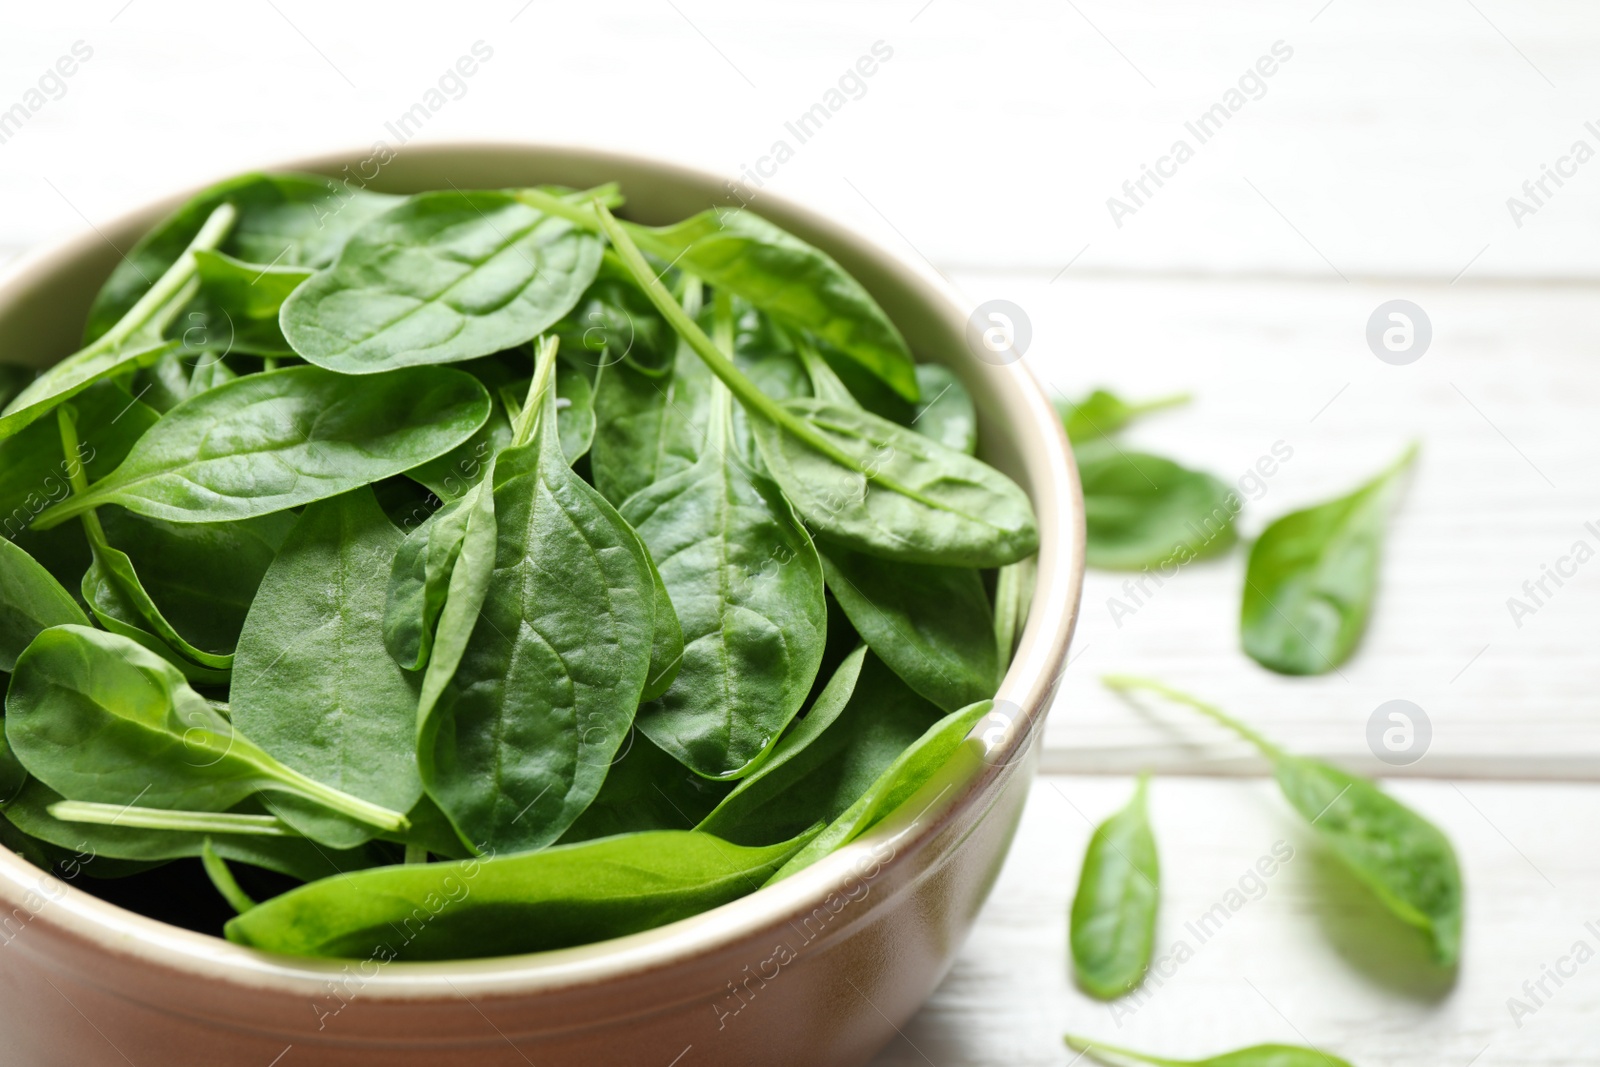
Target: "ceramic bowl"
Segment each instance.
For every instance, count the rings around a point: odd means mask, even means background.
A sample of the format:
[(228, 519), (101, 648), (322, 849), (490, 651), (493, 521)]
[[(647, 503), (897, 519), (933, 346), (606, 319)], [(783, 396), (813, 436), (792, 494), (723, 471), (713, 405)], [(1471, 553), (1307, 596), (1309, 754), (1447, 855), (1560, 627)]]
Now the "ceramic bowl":
[[(902, 331), (918, 358), (948, 364), (971, 390), (981, 416), (981, 455), (1022, 484), (1037, 508), (1041, 540), (1031, 613), (996, 706), (939, 777), (874, 831), (795, 877), (692, 919), (604, 943), (529, 956), (446, 963), (318, 962), (267, 955), (128, 912), (0, 850), (0, 1062), (31, 1067), (217, 1067), (448, 1067), (592, 1067), (598, 1065), (813, 1067), (864, 1064), (903, 1026), (944, 977), (1002, 865), (1029, 790), (1035, 740), (1063, 667), (1079, 601), (1083, 551), (1080, 491), (1062, 426), (1024, 362), (981, 358), (967, 340), (969, 307), (933, 272), (779, 197), (760, 192), (749, 206), (832, 254), (869, 289)], [(396, 154), (363, 151), (276, 163), (261, 169), (316, 171), (389, 191), (622, 182), (633, 219), (669, 222), (732, 198), (724, 180), (658, 161), (579, 148), (475, 143), (407, 147)], [(125, 248), (188, 195), (186, 191), (15, 262), (0, 281), (0, 347), (7, 360), (47, 363), (73, 350), (90, 300)]]

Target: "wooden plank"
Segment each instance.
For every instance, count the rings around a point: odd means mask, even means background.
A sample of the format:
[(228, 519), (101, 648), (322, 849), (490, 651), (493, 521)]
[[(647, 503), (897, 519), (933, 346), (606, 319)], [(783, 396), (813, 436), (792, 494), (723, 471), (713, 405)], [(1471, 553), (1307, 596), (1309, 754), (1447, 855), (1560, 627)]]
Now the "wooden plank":
[[(952, 972), (930, 1002), (875, 1062), (874, 1067), (1062, 1067), (1073, 1060), (1059, 1042), (1066, 1030), (1173, 1057), (1188, 1058), (1264, 1041), (1318, 1044), (1364, 1067), (1575, 1066), (1593, 1063), (1594, 1021), (1600, 1009), (1600, 860), (1592, 849), (1571, 847), (1600, 831), (1600, 786), (1402, 782), (1392, 791), (1451, 834), (1468, 885), (1465, 950), (1455, 981), (1426, 962), (1415, 934), (1389, 916), (1324, 852), (1268, 782), (1165, 778), (1152, 782), (1150, 801), (1164, 869), (1157, 960), (1170, 954), (1166, 977), (1139, 996), (1104, 1006), (1075, 990), (1066, 963), (1067, 911), (1091, 825), (1126, 802), (1132, 779), (1047, 777), (1037, 782), (1005, 870)], [(1254, 865), (1280, 842), (1294, 853), (1269, 878), (1250, 878)], [(1571, 973), (1560, 984), (1544, 977), (1545, 994), (1523, 990), (1557, 966)], [(1593, 957), (1581, 965), (1571, 958), (1579, 941)], [(1510, 997), (1533, 1009), (1513, 1018)]]

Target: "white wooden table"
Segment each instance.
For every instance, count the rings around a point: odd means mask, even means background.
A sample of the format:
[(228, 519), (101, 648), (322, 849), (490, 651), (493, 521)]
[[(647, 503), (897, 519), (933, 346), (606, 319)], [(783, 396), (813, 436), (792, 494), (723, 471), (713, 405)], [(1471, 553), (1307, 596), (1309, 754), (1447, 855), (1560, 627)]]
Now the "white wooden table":
[[(952, 975), (877, 1065), (1066, 1065), (1065, 1029), (1181, 1057), (1267, 1040), (1325, 1044), (1363, 1067), (1593, 1064), (1600, 1031), (1600, 963), (1562, 964), (1580, 941), (1600, 953), (1600, 658), (1595, 652), (1600, 563), (1588, 562), (1517, 625), (1506, 602), (1600, 527), (1600, 325), (1600, 160), (1563, 162), (1579, 140), (1600, 151), (1600, 15), (1553, 1), (1455, 0), (1399, 7), (1370, 0), (1153, 2), (916, 0), (743, 4), (728, 0), (642, 0), (601, 6), (501, 0), (469, 6), (395, 2), (376, 10), (295, 0), (90, 0), (8, 9), (0, 47), (0, 112), (25, 101), (27, 120), (0, 128), (0, 259), (178, 186), (321, 148), (397, 140), (391, 126), (423, 102), (422, 140), (485, 136), (579, 142), (656, 153), (740, 178), (784, 139), (793, 150), (765, 186), (810, 202), (939, 267), (975, 301), (1003, 297), (1025, 308), (1034, 330), (1027, 361), (1067, 395), (1105, 384), (1139, 397), (1189, 389), (1195, 403), (1138, 427), (1130, 440), (1234, 481), (1280, 441), (1294, 453), (1245, 507), (1243, 530), (1355, 484), (1417, 439), (1423, 456), (1392, 528), (1380, 601), (1363, 649), (1339, 673), (1304, 681), (1269, 676), (1238, 652), (1235, 623), (1243, 553), (1191, 566), (1118, 622), (1108, 607), (1125, 576), (1090, 574), (1072, 666), (1047, 732), (1044, 765), (1009, 864)], [(1100, 689), (1096, 676), (1114, 670), (1150, 674), (1218, 701), (1292, 748), (1397, 777), (1390, 787), (1452, 834), (1468, 879), (1466, 950), (1455, 981), (1420, 964), (1405, 935), (1330, 863), (1241, 746), (1188, 715), (1135, 712)], [(1065, 912), (1091, 825), (1122, 804), (1139, 769), (1159, 771), (1151, 796), (1165, 872), (1160, 951), (1194, 950), (1147, 998), (1109, 1009), (1078, 994), (1067, 977)], [(1376, 705), (1397, 697), (1425, 708), (1435, 735), (1424, 759), (1396, 770), (1372, 758), (1365, 727)], [(1408, 367), (1379, 362), (1363, 339), (1373, 309), (1395, 297), (1420, 304), (1433, 324), (1432, 347)], [(1202, 945), (1188, 930), (1279, 840), (1296, 856)], [(1188, 129), (1278, 45), (1277, 59), (1203, 145)], [(1172, 171), (1115, 224), (1106, 202), (1148, 165)], [(428, 91), (478, 41), (493, 55), (430, 109)], [(93, 56), (35, 98), (40, 76), (80, 40)], [(831, 98), (843, 102), (803, 145), (784, 124)], [(875, 44), (890, 55), (836, 99), (827, 95)], [(1533, 200), (1523, 189), (1547, 164), (1569, 173)], [(1195, 150), (1181, 166), (1161, 163), (1179, 138)], [(1513, 1018), (1509, 998), (1537, 1009)]]

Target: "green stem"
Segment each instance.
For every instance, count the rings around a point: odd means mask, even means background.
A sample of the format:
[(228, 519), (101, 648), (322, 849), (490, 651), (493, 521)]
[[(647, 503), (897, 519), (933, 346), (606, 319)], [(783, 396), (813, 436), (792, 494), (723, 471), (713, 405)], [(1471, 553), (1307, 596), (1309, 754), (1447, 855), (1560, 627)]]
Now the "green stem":
[(1163, 1067), (1193, 1067), (1195, 1061), (1179, 1060), (1154, 1056), (1130, 1050), (1099, 1041), (1092, 1041), (1086, 1038), (1066, 1033), (1064, 1041), (1068, 1048), (1104, 1061), (1100, 1053), (1110, 1053), (1114, 1055)]
[(428, 862), (429, 854), (425, 845), (407, 844), (404, 851), (404, 863), (409, 865), (414, 864), (424, 864)]
[[(804, 420), (785, 409), (768, 397), (725, 356), (714, 343), (674, 300), (644, 259), (638, 247), (621, 225), (603, 206), (596, 205), (602, 228), (637, 283), (662, 315), (716, 376), (723, 381), (742, 405), (779, 426), (828, 458), (852, 471), (866, 476), (854, 459)], [(905, 491), (884, 479), (875, 478), (887, 487)]]
[(404, 814), (381, 806), (323, 784), (268, 757), (274, 777), (284, 790), (309, 799), (336, 813), (345, 815), (354, 820), (387, 832), (402, 832), (410, 828), (410, 822)]
[(1286, 757), (1286, 752), (1254, 730), (1215, 706), (1158, 681), (1127, 675), (1110, 674), (1102, 676), (1101, 681), (1107, 687), (1122, 693), (1139, 690), (1155, 693), (1172, 701), (1197, 710), (1238, 734), (1257, 748), (1271, 760), (1276, 761)]
[(158, 334), (189, 301), (197, 289), (195, 251), (215, 249), (226, 237), (237, 218), (237, 209), (225, 202), (214, 210), (181, 255), (120, 320), (95, 342), (67, 360), (75, 361), (118, 348), (138, 332), (152, 325), (156, 326)]
[[(80, 460), (80, 441), (76, 423), (77, 411), (72, 404), (66, 403), (56, 409), (57, 419), (69, 480), (74, 496), (88, 492), (87, 474)], [(94, 509), (90, 508), (82, 512), (80, 517), (92, 550), (98, 551), (108, 544), (103, 528)]]
[(63, 800), (50, 805), (47, 810), (52, 817), (64, 822), (85, 823), (182, 832), (279, 837), (299, 836), (282, 821), (271, 815), (202, 812), (146, 808), (125, 805)]
[(538, 426), (546, 391), (551, 387), (559, 341), (554, 335), (539, 338), (535, 354), (535, 371), (530, 383), (528, 395), (515, 415), (513, 430), (513, 446), (524, 445), (531, 441)]
[(225, 861), (215, 851), (208, 837), (203, 844), (201, 856), (203, 866), (208, 876), (219, 893), (238, 913), (242, 914), (254, 908), (256, 903), (239, 885)]
[(1127, 409), (1130, 416), (1135, 416), (1179, 406), (1189, 403), (1192, 399), (1192, 395), (1189, 391), (1127, 405)]
[(279, 364), (278, 357), (263, 357), (263, 372), (270, 372), (276, 370)]

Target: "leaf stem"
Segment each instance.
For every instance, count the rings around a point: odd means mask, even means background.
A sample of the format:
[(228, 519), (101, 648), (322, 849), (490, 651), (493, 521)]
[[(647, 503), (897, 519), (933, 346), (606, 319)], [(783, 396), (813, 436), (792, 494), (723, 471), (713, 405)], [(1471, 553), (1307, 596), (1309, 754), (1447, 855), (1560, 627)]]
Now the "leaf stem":
[(1164, 1067), (1192, 1067), (1194, 1061), (1178, 1060), (1144, 1054), (1099, 1041), (1092, 1041), (1086, 1038), (1066, 1033), (1063, 1040), (1069, 1049), (1100, 1059), (1099, 1052), (1107, 1052), (1118, 1056)]
[(528, 395), (516, 413), (512, 445), (518, 446), (527, 444), (532, 438), (539, 421), (544, 396), (552, 381), (556, 355), (559, 345), (559, 339), (552, 335), (545, 335), (538, 340), (535, 353), (535, 372), (530, 382)]
[(1101, 677), (1102, 684), (1119, 693), (1140, 690), (1151, 692), (1198, 711), (1238, 734), (1275, 762), (1286, 757), (1286, 752), (1262, 735), (1217, 707), (1158, 681), (1129, 675), (1109, 674)]
[(201, 857), (204, 870), (221, 896), (241, 915), (255, 907), (256, 903), (239, 885), (224, 859), (216, 853), (209, 836), (203, 843)]
[[(88, 492), (87, 476), (80, 458), (81, 453), (80, 440), (77, 430), (77, 410), (71, 403), (66, 403), (55, 409), (69, 481), (74, 497)], [(96, 511), (91, 507), (81, 513), (81, 518), (91, 549), (97, 550), (108, 543)]]
[(1192, 401), (1192, 393), (1186, 391), (1127, 405), (1127, 410), (1130, 416), (1136, 416), (1187, 404)]
[(596, 205), (600, 224), (613, 247), (640, 287), (668, 322), (744, 406), (777, 425), (838, 464), (866, 476), (855, 460), (807, 422), (784, 408), (767, 396), (724, 355), (715, 344), (672, 298), (645, 260), (636, 243), (603, 205)]
[(50, 805), (46, 811), (59, 821), (180, 832), (209, 833), (277, 837), (300, 836), (275, 816), (253, 814), (204, 812), (146, 808), (124, 805), (64, 800)]

